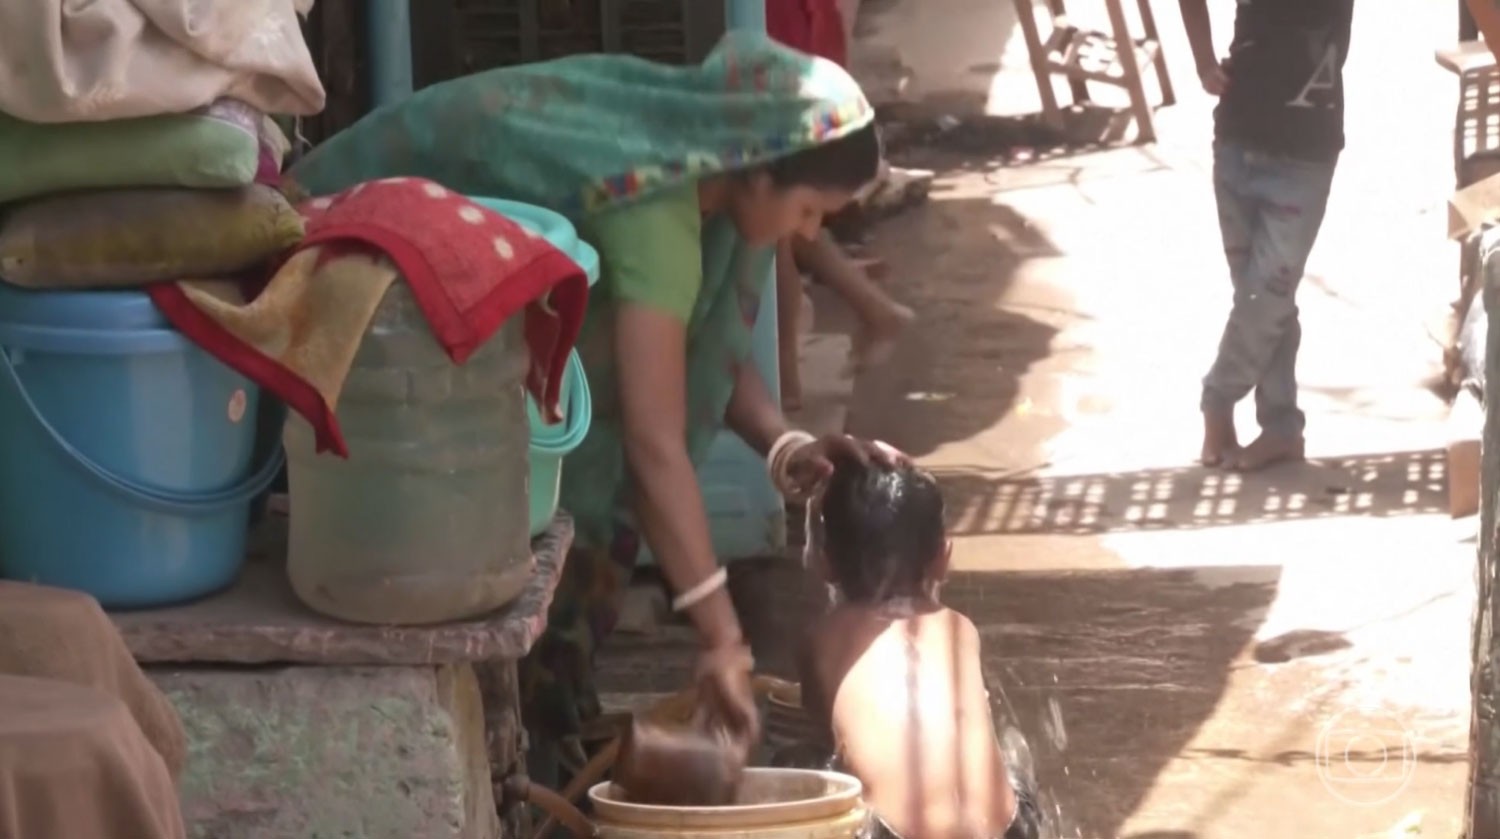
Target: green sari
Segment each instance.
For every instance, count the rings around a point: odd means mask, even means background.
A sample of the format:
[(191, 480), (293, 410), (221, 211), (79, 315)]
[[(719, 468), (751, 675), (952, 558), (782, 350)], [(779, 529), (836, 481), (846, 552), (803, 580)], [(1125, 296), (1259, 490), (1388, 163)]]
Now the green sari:
[(701, 272), (677, 312), (687, 325), (687, 452), (699, 464), (722, 425), (738, 366), (745, 358), (775, 249), (749, 247), (726, 216), (702, 218), (696, 250), (679, 239), (624, 235), (645, 212), (662, 213), (662, 202), (697, 200), (694, 185), (702, 178), (751, 167), (846, 136), (872, 123), (874, 114), (854, 80), (839, 66), (780, 46), (764, 35), (731, 31), (700, 67), (675, 67), (619, 55), (585, 55), (482, 73), (426, 88), (403, 102), (378, 110), (313, 150), (289, 173), (296, 184), (314, 195), (334, 193), (360, 182), (394, 176), (425, 177), (469, 196), (506, 198), (546, 207), (568, 215), (600, 250), (602, 269), (578, 347), (594, 394), (595, 415), (587, 439), (564, 463), (561, 505), (576, 518), (577, 538), (549, 613), (548, 629), (522, 667), (522, 686), (533, 749), (528, 768), (543, 784), (559, 782), (549, 757), (582, 756), (575, 739), (582, 721), (600, 712), (592, 680), (594, 650), (616, 623), (620, 601), (640, 549), (624, 495), (627, 485), (611, 339), (613, 301), (649, 292), (649, 271), (626, 274), (623, 265), (645, 262), (672, 272), (697, 261)]

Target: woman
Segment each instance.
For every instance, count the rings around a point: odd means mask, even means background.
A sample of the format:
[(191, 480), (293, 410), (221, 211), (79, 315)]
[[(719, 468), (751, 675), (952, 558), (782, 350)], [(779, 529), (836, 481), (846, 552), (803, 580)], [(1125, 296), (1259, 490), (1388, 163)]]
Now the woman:
[(600, 710), (592, 682), (594, 651), (613, 626), (643, 536), (702, 640), (698, 671), (705, 696), (728, 725), (750, 742), (759, 730), (749, 682), (750, 659), (714, 553), (695, 471), (719, 429), (726, 426), (767, 458), (780, 490), (802, 496), (831, 469), (828, 456), (840, 450), (885, 458), (881, 450), (841, 437), (817, 440), (789, 428), (748, 356), (752, 326), (777, 242), (796, 232), (808, 237), (877, 173), (880, 155), (871, 108), (850, 76), (836, 65), (776, 45), (761, 34), (730, 33), (701, 67), (670, 67), (619, 55), (589, 55), (483, 73), (430, 87), (402, 103), (376, 112), (314, 150), (290, 172), (297, 185), (320, 195), (383, 176), (421, 176), (470, 195), (503, 197), (553, 208), (570, 216), (601, 255), (602, 276), (592, 295), (579, 347), (594, 395), (595, 416), (588, 438), (564, 464), (561, 503), (576, 519), (578, 533), (543, 636), (522, 667), (525, 721), (532, 737), (527, 769), (543, 784), (556, 785), (562, 768), (582, 760), (579, 727)]

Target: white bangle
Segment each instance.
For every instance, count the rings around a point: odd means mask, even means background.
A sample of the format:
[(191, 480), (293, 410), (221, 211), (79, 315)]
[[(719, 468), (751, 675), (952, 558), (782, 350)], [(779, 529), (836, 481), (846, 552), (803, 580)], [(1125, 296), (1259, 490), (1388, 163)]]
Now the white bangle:
[(727, 581), (727, 570), (721, 567), (713, 574), (687, 591), (677, 596), (672, 602), (672, 611), (677, 612), (683, 612), (700, 603), (726, 585)]
[(790, 430), (781, 434), (770, 449), (767, 458), (767, 465), (770, 476), (778, 491), (783, 491), (786, 481), (785, 464), (790, 454), (803, 446), (818, 441), (815, 436), (803, 430)]

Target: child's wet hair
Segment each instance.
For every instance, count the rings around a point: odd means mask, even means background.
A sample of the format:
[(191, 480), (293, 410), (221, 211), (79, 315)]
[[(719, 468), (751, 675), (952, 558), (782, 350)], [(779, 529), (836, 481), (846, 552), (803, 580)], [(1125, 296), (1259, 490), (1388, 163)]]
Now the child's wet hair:
[(893, 467), (874, 462), (865, 464), (851, 457), (838, 459), (822, 499), (823, 549), (832, 579), (848, 602), (878, 603), (892, 598), (921, 596), (931, 579), (933, 564), (941, 560), (945, 551), (944, 508), (939, 486), (931, 474), (909, 465)]

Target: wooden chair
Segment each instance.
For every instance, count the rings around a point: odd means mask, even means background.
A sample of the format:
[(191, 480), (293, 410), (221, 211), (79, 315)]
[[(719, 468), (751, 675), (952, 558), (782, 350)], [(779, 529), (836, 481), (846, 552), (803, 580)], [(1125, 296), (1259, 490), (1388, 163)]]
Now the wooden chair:
[[(1461, 189), (1500, 172), (1500, 71), (1491, 52), (1482, 40), (1474, 40), (1436, 51), (1435, 56), (1437, 63), (1457, 76), (1460, 90), (1459, 104), (1456, 110), (1453, 138), (1453, 154), (1456, 188)], [(1458, 301), (1454, 307), (1461, 311), (1469, 305), (1478, 286), (1478, 235), (1462, 243)]]
[[(1068, 79), (1075, 106), (1089, 101), (1088, 82), (1096, 82), (1124, 88), (1129, 95), (1132, 112), (1139, 126), (1137, 142), (1146, 143), (1156, 140), (1153, 108), (1145, 94), (1141, 70), (1146, 66), (1154, 65), (1162, 97), (1161, 106), (1171, 106), (1176, 101), (1149, 0), (1137, 0), (1144, 37), (1132, 36), (1121, 0), (1105, 0), (1111, 26), (1111, 34), (1081, 29), (1068, 21), (1064, 0), (1014, 0), (1041, 98), (1044, 118), (1055, 128), (1062, 129), (1063, 115), (1052, 84), (1053, 75), (1061, 75)], [(1052, 28), (1044, 40), (1035, 10), (1038, 1), (1047, 9)]]
[(1458, 76), (1460, 91), (1460, 100), (1455, 116), (1453, 148), (1456, 181), (1459, 189), (1500, 171), (1500, 71), (1491, 52), (1482, 41), (1467, 41), (1436, 52), (1435, 57), (1439, 65)]

